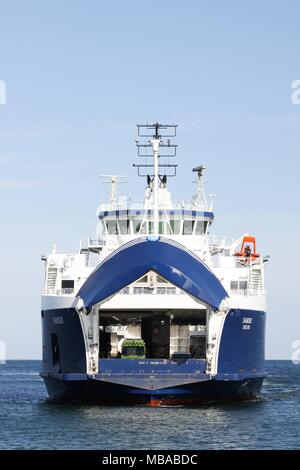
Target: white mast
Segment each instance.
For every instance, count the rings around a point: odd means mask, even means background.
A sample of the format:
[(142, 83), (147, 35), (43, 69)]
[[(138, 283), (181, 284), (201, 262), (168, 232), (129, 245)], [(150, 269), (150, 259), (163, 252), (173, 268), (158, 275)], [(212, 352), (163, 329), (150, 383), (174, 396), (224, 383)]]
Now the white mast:
[(208, 208), (208, 206), (206, 197), (203, 184), (203, 175), (205, 168), (203, 165), (202, 165), (195, 167), (192, 171), (196, 173), (198, 177), (196, 181), (196, 191), (193, 197), (193, 205), (201, 207), (205, 210), (209, 209)]
[[(148, 157), (147, 148), (151, 147), (153, 155), (153, 163), (136, 164), (132, 165), (138, 168), (138, 175), (141, 176), (147, 177), (148, 187), (151, 190), (153, 215), (153, 233), (155, 237), (159, 237), (159, 182), (160, 180), (165, 187), (167, 181), (167, 177), (171, 177), (176, 175), (176, 165), (172, 163), (166, 163), (165, 159), (171, 157), (175, 157), (177, 145), (172, 143), (168, 137), (175, 137), (177, 125), (171, 124), (165, 125), (157, 123), (153, 124), (137, 125), (139, 137), (151, 139), (140, 143), (138, 139), (136, 139), (136, 144), (138, 148), (138, 157)], [(164, 154), (160, 155), (161, 148)], [(164, 163), (159, 163), (161, 158)]]
[(117, 208), (118, 202), (118, 184), (121, 183), (125, 183), (126, 181), (126, 177), (122, 175), (100, 175), (101, 180), (102, 178), (102, 183), (109, 183), (111, 184), (110, 193), (110, 200), (111, 210), (115, 210)]
[(153, 209), (154, 217), (153, 221), (154, 225), (153, 224), (154, 230), (154, 237), (159, 235), (159, 193), (158, 195), (159, 187), (159, 166), (158, 162), (159, 156), (159, 149), (161, 141), (160, 137), (157, 134), (150, 142), (152, 146), (153, 154), (153, 167), (154, 171), (153, 182)]

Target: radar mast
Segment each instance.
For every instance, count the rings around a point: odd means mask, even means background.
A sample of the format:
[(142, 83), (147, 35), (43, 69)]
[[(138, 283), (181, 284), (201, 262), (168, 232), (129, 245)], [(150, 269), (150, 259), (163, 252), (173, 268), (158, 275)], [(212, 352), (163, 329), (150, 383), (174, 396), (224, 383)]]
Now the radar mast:
[(102, 178), (102, 183), (105, 184), (109, 183), (111, 184), (110, 195), (110, 200), (111, 208), (112, 210), (117, 209), (118, 197), (118, 185), (121, 183), (125, 183), (127, 180), (126, 176), (120, 175), (100, 175), (101, 180)]
[(201, 206), (205, 208), (208, 206), (203, 183), (203, 175), (206, 168), (202, 165), (193, 168), (192, 172), (196, 173), (197, 175), (197, 180), (193, 182), (197, 183), (196, 184), (196, 189), (195, 193), (193, 197), (193, 204), (197, 206)]
[(176, 153), (177, 145), (171, 142), (171, 138), (176, 137), (177, 125), (171, 124), (162, 124), (158, 123), (152, 124), (137, 124), (138, 136), (142, 138), (142, 143), (137, 138), (136, 142), (139, 157), (148, 157), (147, 149), (152, 148), (152, 155), (153, 159), (152, 163), (136, 164), (132, 165), (138, 168), (138, 175), (146, 177), (149, 186), (153, 194), (153, 220), (154, 236), (159, 236), (159, 201), (158, 197), (159, 181), (165, 185), (168, 177), (175, 176), (177, 165), (172, 163), (167, 163), (165, 158), (175, 157)]

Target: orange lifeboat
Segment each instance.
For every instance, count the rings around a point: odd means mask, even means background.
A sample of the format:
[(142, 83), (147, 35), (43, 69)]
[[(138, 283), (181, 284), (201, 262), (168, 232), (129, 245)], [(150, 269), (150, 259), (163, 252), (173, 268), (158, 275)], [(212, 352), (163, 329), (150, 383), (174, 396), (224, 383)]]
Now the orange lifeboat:
[(240, 251), (235, 253), (235, 256), (246, 259), (247, 260), (254, 260), (260, 257), (260, 255), (256, 250), (256, 238), (253, 236), (244, 236), (242, 242), (241, 249)]

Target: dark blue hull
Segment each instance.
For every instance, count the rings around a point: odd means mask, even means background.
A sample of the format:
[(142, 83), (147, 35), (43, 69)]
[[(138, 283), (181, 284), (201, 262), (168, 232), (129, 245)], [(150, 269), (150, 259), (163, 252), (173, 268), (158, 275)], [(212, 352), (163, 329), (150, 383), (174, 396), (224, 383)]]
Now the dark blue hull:
[[(206, 360), (190, 359), (182, 363), (161, 359), (136, 360), (132, 359), (99, 359), (99, 374), (87, 375), (86, 358), (83, 335), (77, 312), (72, 308), (58, 310), (47, 310), (42, 313), (43, 325), (43, 367), (42, 374), (51, 400), (58, 401), (108, 403), (121, 404), (177, 405), (229, 400), (251, 400), (259, 395), (265, 375), (264, 347), (265, 333), (265, 312), (234, 309), (229, 312), (225, 321), (219, 346), (217, 374), (211, 376), (206, 374)], [(244, 318), (251, 319), (251, 328), (244, 329)], [(54, 321), (56, 317), (63, 318), (60, 322)], [(53, 336), (57, 337), (57, 343), (53, 344)], [(55, 352), (59, 352), (57, 361)]]
[(263, 383), (264, 377), (260, 377), (238, 380), (221, 380), (215, 379), (184, 385), (157, 390), (148, 390), (111, 383), (91, 378), (86, 380), (64, 380), (59, 378), (49, 377), (44, 377), (45, 382), (51, 401), (58, 402), (90, 403), (120, 405), (123, 404), (141, 404), (151, 406), (164, 406), (189, 405), (214, 402), (218, 401), (241, 401), (254, 399), (258, 397)]

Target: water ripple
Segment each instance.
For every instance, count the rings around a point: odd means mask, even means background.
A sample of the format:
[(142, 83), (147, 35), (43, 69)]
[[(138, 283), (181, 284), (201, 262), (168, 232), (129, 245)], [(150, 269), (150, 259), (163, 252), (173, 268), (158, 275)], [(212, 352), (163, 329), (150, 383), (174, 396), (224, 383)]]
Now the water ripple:
[(0, 414), (1, 418), (0, 437), (0, 449), (175, 449), (300, 449), (300, 417), (299, 407), (300, 393), (300, 366), (294, 366), (288, 361), (267, 361), (268, 374), (261, 398), (252, 402), (203, 405), (191, 408), (177, 407), (148, 408), (144, 407), (119, 407), (56, 405), (47, 403), (47, 393), (39, 375), (40, 361), (13, 361), (0, 368)]

